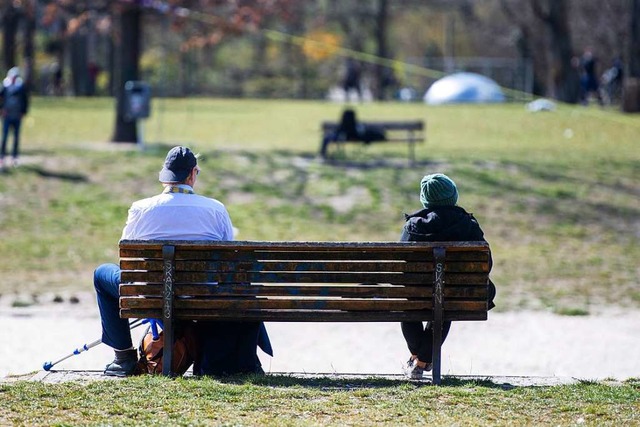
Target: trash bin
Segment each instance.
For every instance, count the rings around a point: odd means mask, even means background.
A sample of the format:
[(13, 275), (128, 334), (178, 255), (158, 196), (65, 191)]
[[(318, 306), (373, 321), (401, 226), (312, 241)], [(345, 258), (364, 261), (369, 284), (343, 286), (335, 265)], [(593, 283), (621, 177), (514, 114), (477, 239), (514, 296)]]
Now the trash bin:
[(150, 107), (151, 93), (149, 84), (142, 81), (127, 81), (125, 84), (125, 105), (124, 118), (128, 121), (135, 121), (139, 119), (150, 117)]

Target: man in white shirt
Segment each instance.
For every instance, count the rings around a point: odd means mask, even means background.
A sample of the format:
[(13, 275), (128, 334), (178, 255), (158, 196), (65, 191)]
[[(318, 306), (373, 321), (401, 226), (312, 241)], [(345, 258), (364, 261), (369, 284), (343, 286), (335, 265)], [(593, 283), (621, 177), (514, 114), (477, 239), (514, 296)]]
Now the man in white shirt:
[[(159, 180), (165, 188), (161, 194), (134, 202), (129, 210), (127, 221), (122, 234), (122, 239), (145, 240), (233, 240), (233, 229), (230, 217), (225, 207), (220, 201), (195, 194), (193, 190), (200, 170), (197, 164), (197, 158), (189, 148), (179, 146), (170, 150), (165, 160), (164, 166), (160, 172)], [(118, 305), (120, 276), (120, 267), (115, 264), (103, 264), (94, 271), (94, 282), (102, 326), (102, 342), (115, 349), (115, 360), (106, 367), (104, 374), (112, 376), (127, 376), (134, 374), (137, 361), (137, 352), (133, 346), (128, 320), (120, 318)]]

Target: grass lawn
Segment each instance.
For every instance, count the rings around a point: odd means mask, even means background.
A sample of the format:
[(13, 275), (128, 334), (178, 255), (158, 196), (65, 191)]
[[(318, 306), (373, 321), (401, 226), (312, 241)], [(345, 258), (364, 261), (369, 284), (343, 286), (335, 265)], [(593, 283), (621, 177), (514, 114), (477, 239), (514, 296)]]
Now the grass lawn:
[(86, 384), (73, 383), (51, 384), (24, 382), (0, 386), (0, 423), (15, 425), (160, 425), (172, 426), (239, 425), (305, 426), (310, 425), (533, 425), (572, 425), (615, 426), (640, 424), (640, 382), (631, 380), (616, 384), (586, 382), (567, 386), (512, 388), (484, 381), (445, 380), (442, 387), (419, 386), (402, 381), (379, 379), (299, 379), (281, 376), (231, 378), (226, 380), (183, 378), (172, 380), (164, 378), (145, 376), (116, 381), (98, 381)]

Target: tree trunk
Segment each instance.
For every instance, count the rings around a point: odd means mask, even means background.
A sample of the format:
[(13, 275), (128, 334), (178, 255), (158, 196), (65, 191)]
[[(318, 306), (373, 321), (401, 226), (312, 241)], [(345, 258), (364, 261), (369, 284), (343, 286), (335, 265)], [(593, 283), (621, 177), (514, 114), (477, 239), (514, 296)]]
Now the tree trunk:
[(561, 101), (575, 104), (579, 101), (580, 95), (579, 76), (577, 67), (572, 62), (574, 55), (570, 30), (568, 22), (568, 9), (566, 0), (546, 0), (546, 12), (540, 4), (540, 0), (532, 0), (532, 6), (536, 14), (546, 25), (550, 34), (550, 42), (551, 60), (550, 75), (555, 97)]
[(624, 81), (622, 109), (625, 112), (640, 112), (640, 0), (632, 0), (630, 18), (630, 35), (628, 57), (628, 74)]
[[(388, 58), (387, 39), (387, 29), (389, 4), (387, 0), (378, 0), (378, 8), (376, 12), (376, 21), (375, 36), (377, 47), (377, 54), (378, 58)], [(386, 90), (392, 80), (393, 70), (385, 65), (377, 64), (375, 69), (376, 81), (376, 96), (378, 100), (384, 100), (386, 97)]]
[(87, 50), (88, 50), (86, 33), (84, 28), (76, 31), (69, 39), (69, 40), (71, 75), (72, 85), (74, 96), (88, 96), (88, 71)]
[(633, 77), (640, 78), (640, 0), (632, 0), (630, 19), (630, 32), (629, 55), (629, 76)]
[(5, 7), (4, 14), (2, 19), (3, 35), (3, 52), (4, 66), (6, 70), (10, 69), (16, 65), (16, 44), (17, 32), (21, 15), (20, 11), (11, 4)]
[(116, 14), (115, 37), (114, 35), (115, 45), (116, 63), (114, 69), (116, 75), (114, 80), (116, 99), (116, 118), (114, 134), (112, 138), (112, 142), (134, 143), (138, 141), (136, 120), (126, 120), (125, 115), (125, 104), (126, 100), (124, 87), (126, 82), (138, 80), (139, 76), (139, 67), (142, 11), (137, 7), (124, 7)]
[(25, 69), (23, 75), (23, 79), (25, 81), (28, 97), (33, 87), (34, 70), (35, 62), (34, 35), (36, 30), (35, 5), (36, 0), (29, 0), (25, 6), (25, 23), (24, 46), (24, 65)]

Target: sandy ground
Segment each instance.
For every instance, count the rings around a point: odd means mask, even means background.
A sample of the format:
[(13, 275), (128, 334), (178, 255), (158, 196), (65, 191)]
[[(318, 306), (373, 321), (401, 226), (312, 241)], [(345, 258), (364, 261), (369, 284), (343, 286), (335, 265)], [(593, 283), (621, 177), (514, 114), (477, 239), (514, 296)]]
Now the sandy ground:
[[(570, 377), (589, 380), (611, 378), (622, 380), (640, 375), (640, 311), (608, 310), (602, 313), (576, 317), (560, 316), (544, 312), (521, 312), (491, 313), (488, 322), (456, 322), (443, 349), (443, 375)], [(408, 355), (398, 323), (269, 323), (268, 328), (274, 349), (274, 358), (259, 352), (266, 372), (287, 372), (355, 374), (398, 374)], [(62, 303), (16, 308), (0, 303), (0, 379), (9, 375), (19, 375), (41, 370), (44, 362), (55, 362), (87, 343), (100, 338), (100, 321), (91, 295), (82, 298), (79, 304)], [(56, 365), (57, 370), (101, 370), (112, 358), (112, 350), (102, 344), (81, 354), (72, 356)], [(138, 340), (142, 328), (134, 331), (134, 343)]]

